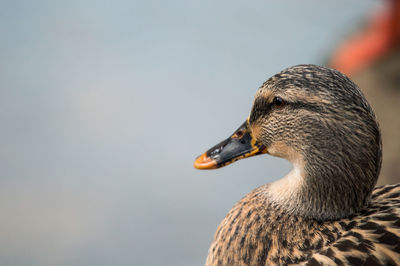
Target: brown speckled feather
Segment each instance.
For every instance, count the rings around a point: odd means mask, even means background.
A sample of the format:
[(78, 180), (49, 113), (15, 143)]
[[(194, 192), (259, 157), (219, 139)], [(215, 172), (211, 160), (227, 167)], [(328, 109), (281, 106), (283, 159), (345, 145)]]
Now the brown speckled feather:
[(207, 265), (309, 265), (400, 265), (400, 184), (376, 188), (373, 193), (372, 198), (365, 210), (350, 218), (326, 222), (320, 222), (286, 214), (270, 204), (263, 193), (268, 185), (261, 186), (247, 195), (234, 206), (221, 223), (216, 233), (207, 258)]

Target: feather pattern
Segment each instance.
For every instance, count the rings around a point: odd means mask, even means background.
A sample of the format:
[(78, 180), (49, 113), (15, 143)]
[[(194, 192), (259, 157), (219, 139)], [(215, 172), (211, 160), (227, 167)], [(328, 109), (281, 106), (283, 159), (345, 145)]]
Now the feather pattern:
[(349, 218), (325, 222), (310, 220), (287, 214), (268, 203), (264, 193), (266, 185), (259, 187), (247, 195), (233, 207), (224, 219), (217, 230), (207, 258), (207, 265), (363, 265), (400, 265), (400, 184), (375, 188), (370, 202), (364, 210)]

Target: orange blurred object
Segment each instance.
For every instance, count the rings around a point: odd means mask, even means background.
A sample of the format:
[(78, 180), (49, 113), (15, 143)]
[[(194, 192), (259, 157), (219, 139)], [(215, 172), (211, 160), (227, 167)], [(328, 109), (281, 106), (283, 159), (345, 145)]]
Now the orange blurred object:
[(369, 22), (368, 21), (367, 29), (361, 33), (353, 35), (353, 36), (338, 48), (332, 59), (331, 66), (332, 67), (348, 75), (349, 75), (369, 65), (388, 53), (400, 43), (400, 0), (388, 0), (385, 9), (373, 15)]

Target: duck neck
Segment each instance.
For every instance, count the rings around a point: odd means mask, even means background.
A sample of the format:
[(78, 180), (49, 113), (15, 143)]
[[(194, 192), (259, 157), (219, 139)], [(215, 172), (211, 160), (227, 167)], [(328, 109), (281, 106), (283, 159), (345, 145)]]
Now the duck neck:
[[(318, 154), (307, 153), (309, 155), (302, 160), (293, 163), (294, 167), (292, 171), (282, 179), (270, 184), (268, 191), (271, 200), (281, 208), (294, 215), (322, 221), (339, 219), (350, 216), (361, 210), (367, 205), (378, 175), (377, 174), (373, 165), (365, 165), (364, 160), (358, 160), (349, 158), (346, 162), (346, 156), (329, 157), (329, 160), (318, 157)], [(369, 166), (374, 168), (369, 170)]]
[(299, 192), (297, 196), (303, 207), (302, 214), (318, 220), (331, 220), (338, 219), (350, 216), (363, 209), (368, 203), (371, 193), (376, 182), (376, 177), (368, 176), (369, 172), (357, 165), (345, 162), (340, 158), (337, 159), (330, 162), (326, 161), (321, 161), (317, 166), (314, 159), (308, 161), (305, 165), (305, 169), (304, 184)]

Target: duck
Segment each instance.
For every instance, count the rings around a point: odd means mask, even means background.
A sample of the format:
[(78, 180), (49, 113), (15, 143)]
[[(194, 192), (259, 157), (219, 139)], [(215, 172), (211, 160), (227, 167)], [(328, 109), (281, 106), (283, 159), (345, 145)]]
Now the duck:
[(289, 67), (269, 78), (257, 91), (250, 114), (244, 123), (229, 137), (195, 159), (194, 167), (198, 169), (217, 169), (242, 159), (258, 155), (267, 154), (283, 158), (292, 163), (293, 169), (283, 178), (256, 188), (236, 203), (218, 226), (210, 247), (206, 261), (206, 266), (217, 265), (400, 265), (400, 184), (375, 187), (382, 164), (382, 143), (380, 129), (374, 112), (358, 86), (345, 75), (334, 69), (316, 65), (306, 64)]

